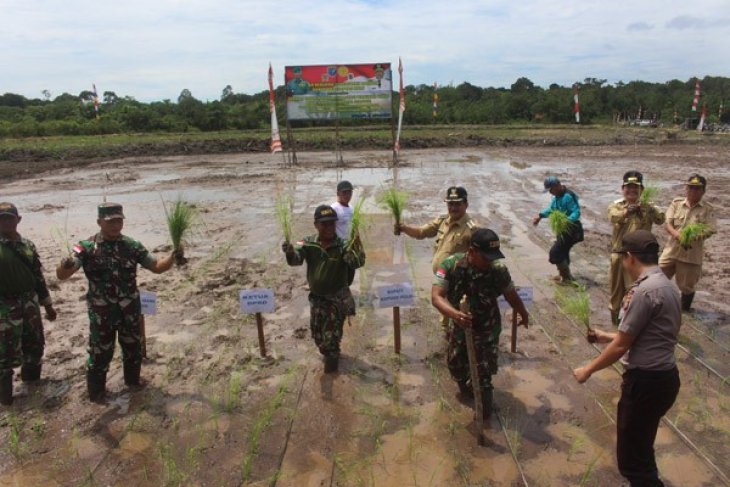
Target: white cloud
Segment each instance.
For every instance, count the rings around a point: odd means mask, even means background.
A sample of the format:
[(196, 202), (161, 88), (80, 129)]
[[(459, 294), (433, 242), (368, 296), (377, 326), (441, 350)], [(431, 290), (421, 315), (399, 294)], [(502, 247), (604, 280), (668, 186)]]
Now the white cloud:
[[(62, 6), (49, 0), (0, 0), (3, 17), (0, 90), (38, 96), (45, 87), (57, 95), (64, 91), (77, 93), (95, 82), (101, 91), (111, 90), (143, 100), (175, 98), (184, 87), (203, 100), (218, 98), (223, 87), (230, 83), (236, 91), (249, 93), (265, 90), (268, 61), (273, 62), (278, 84), (285, 64), (305, 64), (392, 61), (403, 58), (406, 84), (468, 82), (483, 86), (509, 86), (517, 77), (526, 76), (544, 87), (553, 82), (565, 84), (591, 76), (612, 81), (638, 79), (658, 81), (708, 74), (726, 75), (724, 43), (713, 41), (727, 25), (727, 0), (699, 0), (690, 4), (676, 0), (633, 2), (526, 0), (521, 2), (460, 0), (443, 1), (425, 0), (344, 0), (283, 2), (216, 0), (99, 1), (67, 0)], [(692, 29), (692, 42), (687, 42), (687, 29)]]

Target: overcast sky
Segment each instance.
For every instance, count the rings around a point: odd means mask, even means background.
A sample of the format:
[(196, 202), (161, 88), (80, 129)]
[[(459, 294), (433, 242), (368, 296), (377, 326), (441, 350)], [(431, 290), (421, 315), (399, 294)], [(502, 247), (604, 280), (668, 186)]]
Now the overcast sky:
[(55, 96), (64, 92), (77, 94), (95, 82), (100, 92), (111, 90), (143, 101), (173, 99), (186, 87), (198, 99), (217, 99), (228, 83), (237, 92), (253, 93), (266, 89), (268, 62), (274, 65), (276, 83), (281, 85), (284, 65), (399, 61), (403, 57), (405, 84), (468, 82), (481, 86), (507, 86), (522, 75), (543, 87), (555, 82), (566, 86), (587, 77), (606, 78), (610, 82), (635, 80), (662, 81), (708, 75), (730, 75), (730, 0), (623, 0), (542, 1), (530, 0), (488, 1), (466, 0), (301, 0), (297, 1), (201, 0), (108, 1), (56, 0), (0, 0), (0, 93), (12, 92), (38, 98), (46, 88)]

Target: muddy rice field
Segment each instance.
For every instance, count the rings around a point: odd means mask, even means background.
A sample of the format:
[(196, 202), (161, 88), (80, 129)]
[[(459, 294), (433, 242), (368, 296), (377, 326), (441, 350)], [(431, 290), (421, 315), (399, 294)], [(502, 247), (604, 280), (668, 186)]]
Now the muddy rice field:
[[(19, 231), (38, 245), (59, 318), (46, 326), (46, 348), (42, 383), (28, 388), (15, 378), (16, 404), (0, 411), (0, 486), (325, 486), (617, 486), (623, 483), (615, 465), (615, 420), (621, 369), (608, 368), (580, 386), (570, 372), (600, 351), (583, 339), (583, 327), (559, 308), (547, 254), (552, 239), (546, 224), (533, 229), (530, 219), (550, 201), (541, 186), (546, 174), (556, 174), (580, 195), (586, 239), (573, 250), (574, 274), (590, 291), (594, 326), (610, 330), (607, 284), (610, 227), (605, 214), (608, 204), (620, 196), (621, 175), (636, 168), (659, 189), (658, 203), (664, 207), (683, 192), (683, 180), (695, 170), (709, 178), (706, 199), (717, 207), (720, 232), (708, 242), (705, 269), (692, 313), (684, 314), (677, 356), (683, 388), (660, 427), (656, 443), (659, 471), (669, 486), (721, 486), (730, 478), (730, 250), (730, 154), (723, 146), (667, 145), (656, 146), (408, 150), (394, 169), (387, 151), (346, 152), (340, 166), (332, 153), (301, 153), (299, 166), (285, 168), (280, 155), (240, 154), (128, 158), (51, 171), (0, 185), (0, 199), (15, 202), (23, 217)], [(534, 289), (530, 328), (518, 330), (517, 353), (510, 353), (511, 317), (505, 316), (500, 348), (500, 369), (495, 378), (495, 413), (486, 426), (487, 446), (477, 446), (470, 404), (459, 401), (445, 365), (443, 332), (430, 302), (432, 242), (393, 236), (391, 218), (373, 202), (378, 191), (393, 181), (410, 193), (406, 222), (424, 223), (445, 211), (444, 192), (452, 184), (468, 188), (471, 215), (499, 233), (515, 284)], [(125, 232), (161, 256), (170, 250), (161, 199), (184, 198), (197, 204), (201, 217), (188, 246), (189, 263), (159, 276), (140, 269), (140, 289), (158, 293), (158, 311), (146, 319), (148, 356), (141, 371), (147, 387), (132, 392), (124, 386), (118, 347), (109, 373), (107, 405), (92, 404), (86, 399), (85, 366), (88, 325), (84, 297), (87, 284), (82, 272), (60, 284), (53, 271), (71, 243), (96, 233), (96, 206), (104, 197), (125, 206)], [(358, 315), (345, 326), (340, 373), (326, 376), (309, 331), (309, 310), (304, 269), (286, 267), (273, 209), (276, 196), (284, 191), (293, 197), (295, 235), (312, 234), (312, 213), (317, 204), (334, 202), (335, 184), (344, 177), (356, 185), (355, 199), (364, 198), (369, 221), (364, 241), (368, 260), (351, 287), (359, 304)], [(411, 281), (419, 293), (415, 307), (402, 309), (402, 354), (394, 354), (392, 310), (376, 308), (374, 294), (380, 285)], [(250, 288), (273, 288), (277, 312), (263, 316), (268, 357), (259, 356), (255, 318), (239, 312), (238, 291)], [(667, 238), (663, 229), (655, 229), (661, 242)]]

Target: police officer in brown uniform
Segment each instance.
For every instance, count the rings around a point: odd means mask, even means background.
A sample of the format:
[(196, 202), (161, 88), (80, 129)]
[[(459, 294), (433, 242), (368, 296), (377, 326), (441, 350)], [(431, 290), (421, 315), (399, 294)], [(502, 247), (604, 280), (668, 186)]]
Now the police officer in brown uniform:
[[(694, 298), (696, 286), (701, 276), (704, 247), (704, 240), (716, 232), (716, 220), (713, 207), (702, 200), (706, 190), (707, 180), (698, 174), (692, 174), (686, 184), (686, 196), (675, 198), (667, 210), (665, 227), (670, 236), (659, 261), (659, 265), (669, 279), (674, 278), (682, 294), (682, 310), (689, 311)], [(685, 226), (695, 223), (701, 223), (709, 226), (709, 231), (702, 237), (695, 241), (686, 249), (679, 243), (680, 233)]]
[(432, 266), (434, 273), (440, 263), (448, 257), (456, 253), (464, 253), (469, 249), (472, 232), (477, 226), (476, 222), (467, 214), (468, 202), (468, 194), (464, 187), (449, 187), (445, 200), (449, 214), (440, 216), (429, 223), (422, 226), (411, 226), (402, 223), (396, 227), (396, 233), (401, 232), (413, 238), (419, 239), (432, 238), (436, 237), (432, 262)]
[(601, 354), (587, 365), (574, 370), (574, 377), (582, 384), (594, 373), (608, 367), (620, 359), (625, 369), (617, 414), (617, 460), (620, 473), (634, 486), (663, 486), (658, 474), (653, 447), (660, 419), (673, 405), (681, 385), (675, 359), (675, 351), (681, 322), (680, 293), (658, 266), (659, 246), (654, 236), (646, 230), (639, 230), (623, 236), (621, 248), (616, 252), (621, 255), (623, 267), (635, 282), (624, 297), (618, 333), (595, 332), (595, 341), (608, 344)]
[(651, 231), (652, 225), (665, 223), (665, 213), (652, 203), (641, 204), (640, 197), (644, 188), (642, 172), (634, 171), (629, 171), (624, 174), (622, 188), (623, 197), (613, 202), (608, 208), (608, 218), (612, 226), (611, 247), (612, 251), (609, 272), (609, 286), (611, 295), (609, 305), (613, 325), (618, 326), (618, 317), (622, 300), (632, 281), (629, 275), (622, 267), (621, 254), (614, 253), (620, 249), (623, 236), (639, 229)]

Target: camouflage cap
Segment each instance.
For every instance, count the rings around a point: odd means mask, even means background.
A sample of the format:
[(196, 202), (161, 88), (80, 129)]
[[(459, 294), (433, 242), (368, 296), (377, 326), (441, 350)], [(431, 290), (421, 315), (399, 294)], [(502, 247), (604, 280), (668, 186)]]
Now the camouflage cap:
[(98, 205), (98, 219), (109, 220), (120, 218), (124, 219), (123, 208), (121, 204), (113, 203), (103, 203)]
[(17, 217), (19, 216), (19, 214), (16, 206), (11, 203), (7, 202), (3, 202), (1, 203), (0, 204), (0, 216), (3, 215), (11, 215)]
[(316, 223), (321, 222), (335, 221), (338, 219), (337, 214), (333, 208), (327, 205), (321, 205), (316, 208), (314, 215), (314, 220)]

